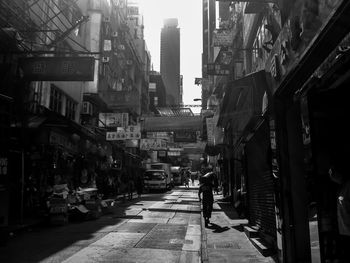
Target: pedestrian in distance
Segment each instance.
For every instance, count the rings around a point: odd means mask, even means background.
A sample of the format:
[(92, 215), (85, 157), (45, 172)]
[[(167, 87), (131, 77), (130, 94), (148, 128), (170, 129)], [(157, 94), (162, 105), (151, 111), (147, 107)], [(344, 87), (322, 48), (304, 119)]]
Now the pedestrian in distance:
[(198, 193), (199, 201), (202, 202), (203, 215), (205, 222), (205, 226), (207, 227), (210, 222), (211, 215), (213, 207), (214, 198), (213, 195), (212, 174), (213, 173), (207, 173), (207, 174), (203, 176), (201, 182)]
[(136, 179), (136, 185), (135, 185), (138, 196), (138, 198), (140, 198), (142, 194), (143, 190), (143, 179), (141, 175), (138, 175)]
[(128, 200), (132, 200), (133, 198), (134, 182), (132, 178), (130, 178), (128, 182)]
[(189, 184), (190, 176), (190, 172), (188, 169), (185, 173), (185, 187), (189, 189)]
[(192, 184), (192, 186), (194, 186), (195, 174), (194, 172), (190, 172), (190, 176)]

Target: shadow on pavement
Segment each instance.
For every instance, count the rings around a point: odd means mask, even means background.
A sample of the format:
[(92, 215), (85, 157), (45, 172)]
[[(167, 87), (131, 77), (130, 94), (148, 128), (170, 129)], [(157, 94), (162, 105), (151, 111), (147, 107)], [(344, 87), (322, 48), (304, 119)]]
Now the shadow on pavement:
[(219, 202), (218, 200), (217, 204), (219, 205), (221, 211), (223, 211), (226, 215), (226, 216), (232, 220), (233, 219), (241, 219), (231, 203), (227, 202)]
[(240, 224), (238, 225), (232, 226), (232, 228), (240, 232), (244, 232), (244, 225)]
[(226, 231), (230, 229), (228, 226), (226, 226), (222, 227), (214, 223), (209, 223), (209, 225), (205, 228), (213, 229), (213, 233), (221, 233)]
[(19, 233), (10, 238), (6, 244), (0, 247), (0, 262), (40, 262), (44, 261), (51, 262), (61, 262), (71, 255), (85, 247), (95, 242), (118, 227), (125, 219), (132, 218), (140, 219), (139, 214), (131, 215), (127, 212), (133, 205), (135, 209), (142, 211), (142, 207), (134, 206), (137, 202), (152, 201), (160, 201), (165, 200), (164, 194), (155, 195), (147, 195), (131, 200), (126, 200), (125, 202), (117, 201), (115, 206), (111, 212), (95, 220), (82, 221), (76, 222), (70, 222), (63, 226), (50, 226), (46, 224), (39, 225), (29, 228), (24, 232)]

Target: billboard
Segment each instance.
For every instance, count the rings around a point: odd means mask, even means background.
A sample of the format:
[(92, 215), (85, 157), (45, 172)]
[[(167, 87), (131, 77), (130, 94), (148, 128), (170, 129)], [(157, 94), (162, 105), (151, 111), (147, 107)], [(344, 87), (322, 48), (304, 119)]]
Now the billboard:
[(29, 58), (21, 58), (19, 61), (19, 67), (22, 72), (24, 79), (32, 81), (94, 81), (95, 57), (31, 57)]

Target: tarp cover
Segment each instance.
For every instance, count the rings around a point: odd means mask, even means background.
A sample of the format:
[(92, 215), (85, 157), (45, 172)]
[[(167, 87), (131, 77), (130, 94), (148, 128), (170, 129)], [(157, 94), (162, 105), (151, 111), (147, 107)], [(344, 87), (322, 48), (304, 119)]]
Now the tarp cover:
[(218, 126), (225, 127), (229, 122), (234, 133), (242, 133), (252, 117), (258, 115), (262, 115), (262, 103), (264, 94), (268, 89), (264, 70), (262, 70), (248, 75), (232, 82), (227, 85), (223, 102), (218, 123)]

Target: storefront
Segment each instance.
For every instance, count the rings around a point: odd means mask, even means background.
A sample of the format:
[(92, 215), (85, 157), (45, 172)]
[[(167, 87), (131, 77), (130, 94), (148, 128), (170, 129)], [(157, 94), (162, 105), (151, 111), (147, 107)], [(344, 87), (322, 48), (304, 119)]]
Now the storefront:
[(274, 249), (277, 245), (276, 236), (275, 193), (274, 182), (271, 163), (270, 162), (271, 151), (270, 142), (270, 130), (266, 108), (267, 94), (271, 94), (266, 78), (266, 72), (263, 70), (248, 75), (229, 84), (224, 97), (219, 120), (219, 125), (225, 128), (225, 142), (228, 146), (226, 151), (228, 163), (230, 190), (234, 203), (239, 202), (244, 208), (239, 207), (237, 210), (241, 216), (243, 210), (245, 215), (248, 219), (250, 225), (258, 230), (260, 237), (269, 243)]
[[(277, 228), (277, 239), (280, 262), (332, 262), (340, 259), (342, 243), (337, 229), (336, 196), (339, 187), (329, 179), (329, 168), (336, 165), (342, 171), (348, 155), (349, 141), (346, 130), (346, 86), (349, 81), (349, 54), (344, 50), (349, 44), (347, 36), (350, 31), (350, 3), (346, 1), (316, 1), (318, 13), (310, 6), (296, 5), (282, 30), (272, 49), (265, 68), (270, 75), (270, 84), (273, 91), (273, 98), (268, 102), (271, 108), (270, 125), (271, 160), (274, 177), (277, 183), (276, 200)], [(307, 22), (299, 25), (303, 32), (298, 35), (298, 23)]]
[(13, 116), (12, 108), (13, 100), (12, 98), (3, 94), (0, 94), (0, 151), (0, 240), (0, 244), (4, 241), (6, 234), (6, 229), (8, 225), (8, 221), (9, 193), (10, 192), (9, 181), (10, 172), (9, 168), (10, 136), (10, 124), (12, 120)]

